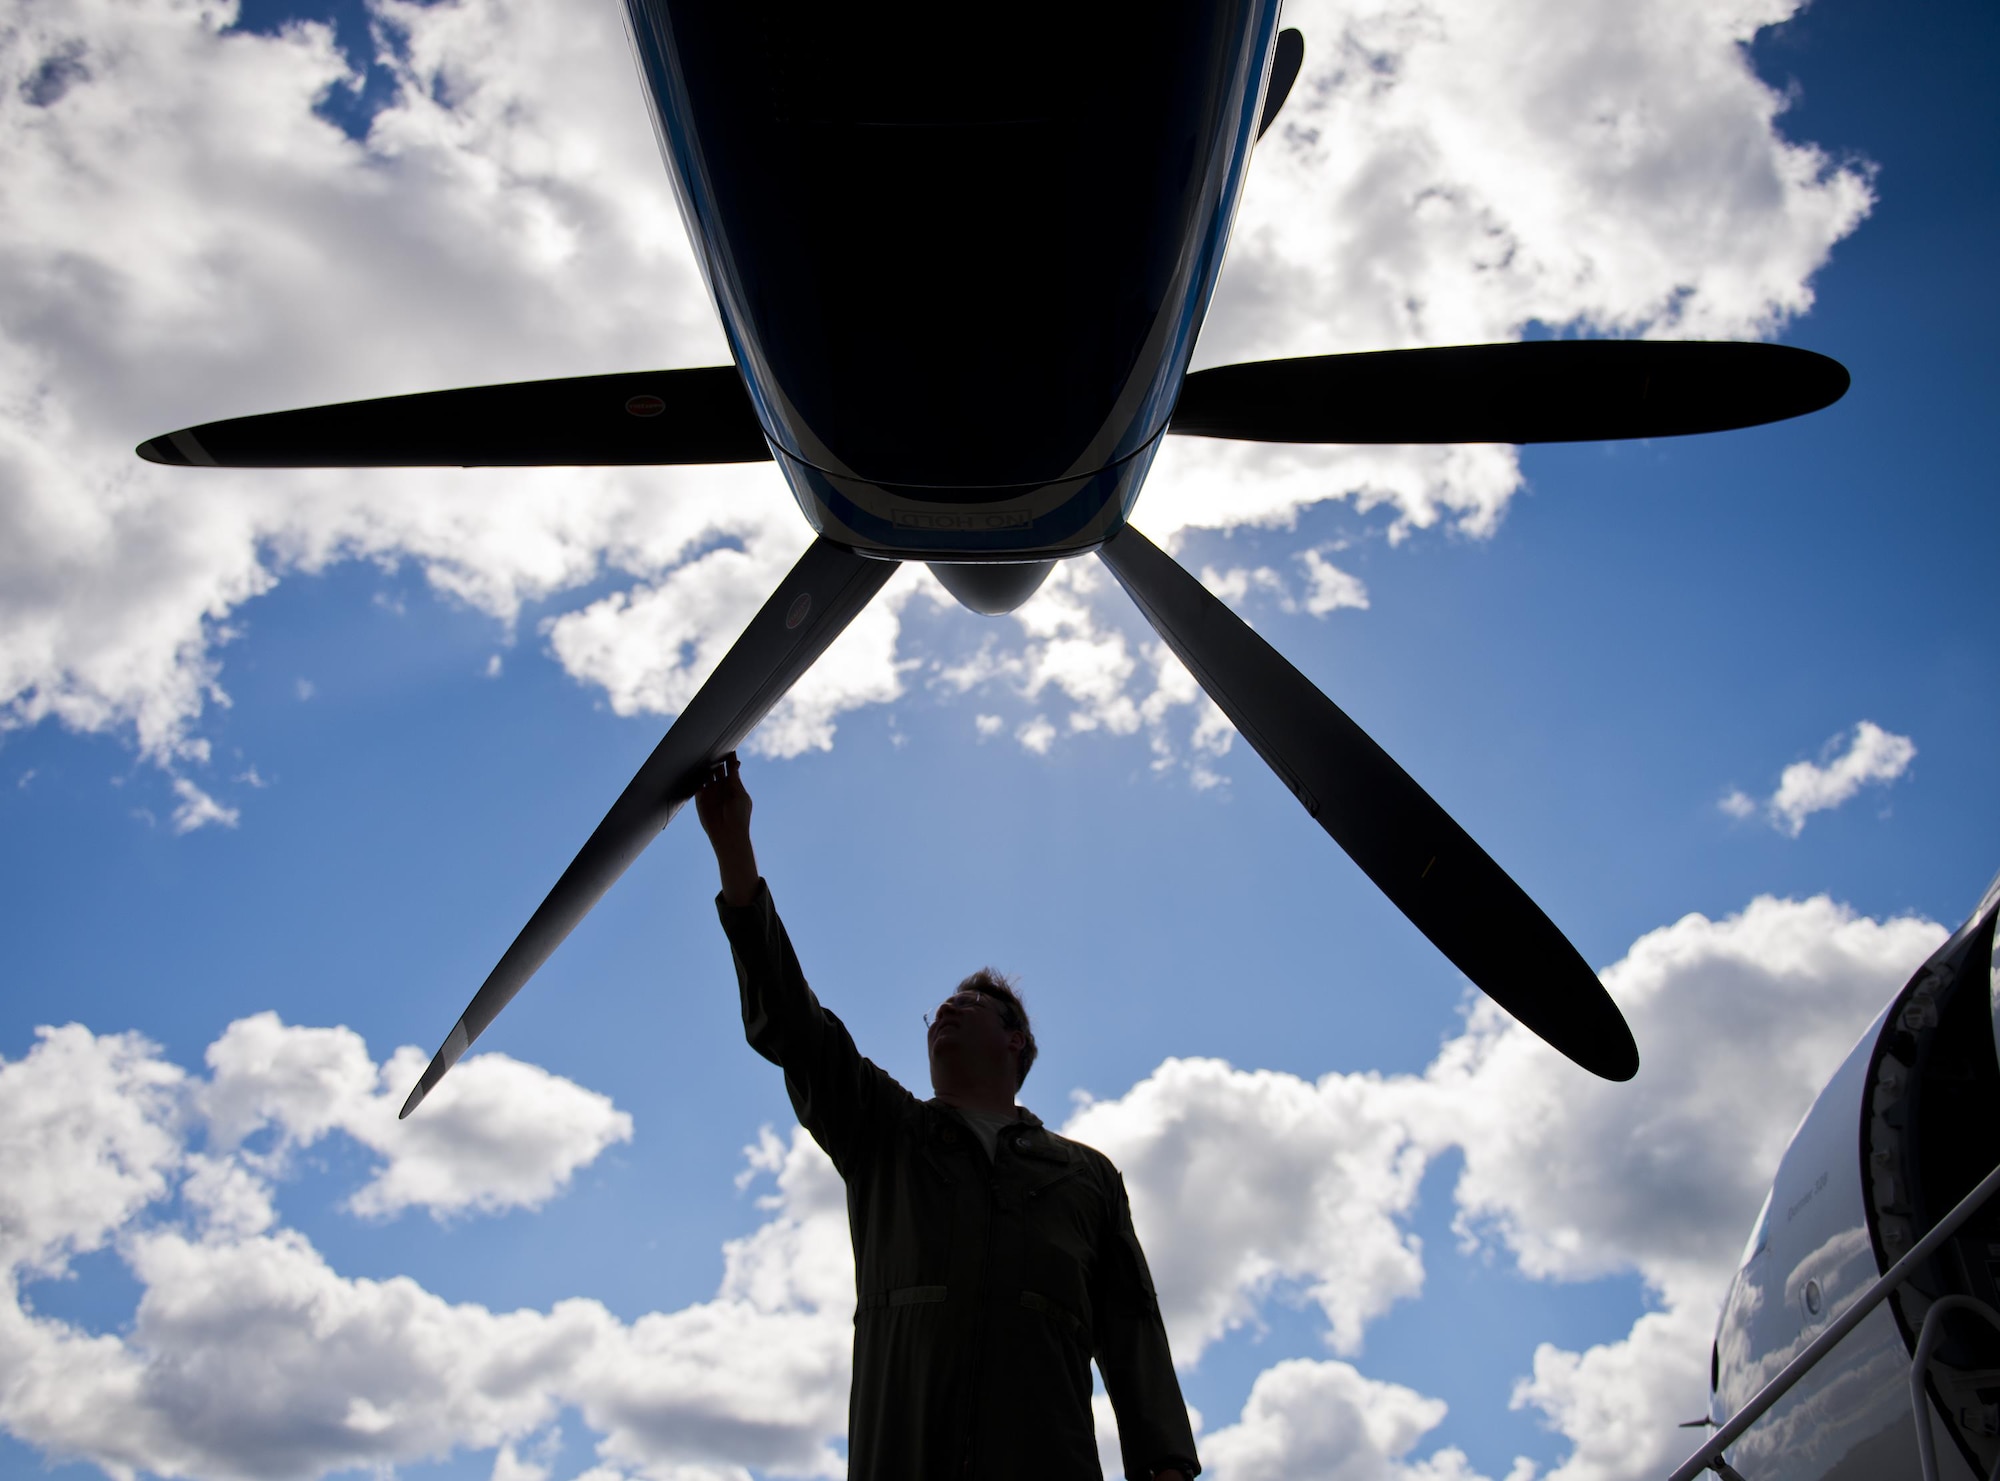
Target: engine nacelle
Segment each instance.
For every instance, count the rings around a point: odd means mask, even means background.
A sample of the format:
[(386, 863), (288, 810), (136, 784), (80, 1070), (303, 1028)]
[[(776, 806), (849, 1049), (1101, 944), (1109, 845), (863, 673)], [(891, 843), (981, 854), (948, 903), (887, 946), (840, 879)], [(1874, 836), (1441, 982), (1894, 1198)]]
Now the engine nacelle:
[[(1721, 1424), (1742, 1407), (1965, 1196), (2000, 1160), (2000, 1020), (1996, 1020), (1994, 938), (2000, 879), (1993, 881), (1975, 913), (1920, 969), (1864, 1034), (1804, 1117), (1783, 1157), (1723, 1307), (1711, 1360), (1710, 1419)], [(1890, 1481), (1921, 1476), (1908, 1379), (1918, 1334), (1931, 1303), (1949, 1294), (1965, 1294), (2000, 1310), (2000, 1198), (1976, 1213), (1902, 1288), (1874, 1310), (1729, 1449), (1728, 1460), (1750, 1481)], [(1973, 1314), (1943, 1316), (1944, 1337), (1927, 1369), (1931, 1423), (1941, 1478), (1987, 1478), (2000, 1462), (2000, 1336)]]

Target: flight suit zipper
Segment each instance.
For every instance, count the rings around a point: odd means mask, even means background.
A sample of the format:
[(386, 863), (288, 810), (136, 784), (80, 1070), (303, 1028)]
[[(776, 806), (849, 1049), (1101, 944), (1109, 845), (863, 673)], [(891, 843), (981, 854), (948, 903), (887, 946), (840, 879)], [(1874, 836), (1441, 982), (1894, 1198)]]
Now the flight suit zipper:
[(996, 1140), (995, 1153), (990, 1171), (982, 1243), (982, 1268), (971, 1333), (974, 1353), (970, 1399), (971, 1415), (960, 1472), (962, 1479), (971, 1477), (985, 1418), (980, 1400), (985, 1390), (984, 1373), (986, 1351), (983, 1339), (990, 1304), (994, 1294), (992, 1290), (994, 1213), (998, 1194), (1000, 1141)]

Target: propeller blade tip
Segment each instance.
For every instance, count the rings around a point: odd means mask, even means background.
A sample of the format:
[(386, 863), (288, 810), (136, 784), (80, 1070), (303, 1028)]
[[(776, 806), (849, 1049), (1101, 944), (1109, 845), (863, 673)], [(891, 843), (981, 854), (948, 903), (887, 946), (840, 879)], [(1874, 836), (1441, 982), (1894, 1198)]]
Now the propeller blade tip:
[(463, 1054), (471, 1042), (465, 1018), (461, 1017), (431, 1061), (406, 1100), (398, 1116), (399, 1121), (408, 1118)]
[(134, 449), (141, 459), (157, 464), (173, 466), (220, 466), (217, 460), (195, 435), (194, 429), (184, 429), (145, 440)]
[(1640, 1066), (1640, 1057), (1629, 1027), (1614, 1005), (1610, 1005), (1615, 1019), (1615, 1028), (1606, 1024), (1596, 1043), (1590, 1045), (1588, 1055), (1571, 1052), (1571, 1057), (1581, 1066), (1599, 1077), (1615, 1083), (1629, 1082), (1635, 1077)]
[(1843, 363), (1828, 356), (1818, 355), (1818, 359), (1825, 363), (1821, 368), (1821, 383), (1818, 389), (1822, 399), (1817, 410), (1841, 400), (1852, 386), (1852, 374)]

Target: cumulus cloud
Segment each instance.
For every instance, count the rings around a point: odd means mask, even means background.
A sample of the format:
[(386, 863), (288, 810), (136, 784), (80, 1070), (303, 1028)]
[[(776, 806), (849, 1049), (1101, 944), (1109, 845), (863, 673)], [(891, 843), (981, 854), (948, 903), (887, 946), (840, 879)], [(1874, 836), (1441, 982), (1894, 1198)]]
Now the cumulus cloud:
[(1242, 608), (1253, 592), (1272, 599), (1283, 612), (1305, 611), (1318, 618), (1343, 608), (1365, 609), (1370, 605), (1364, 582), (1325, 559), (1323, 548), (1308, 548), (1295, 558), (1304, 569), (1306, 590), (1301, 601), (1281, 573), (1271, 567), (1236, 567), (1222, 572), (1206, 565), (1199, 574), (1203, 585), (1233, 607)]
[(0, 1066), (0, 1262), (7, 1268), (48, 1276), (63, 1272), (72, 1256), (94, 1250), (141, 1209), (165, 1195), (181, 1154), (175, 1120), (184, 1074), (157, 1058), (144, 1040), (132, 1034), (95, 1037), (77, 1025), (37, 1030), (37, 1044), (23, 1060)]
[(1912, 916), (1875, 921), (1822, 897), (1791, 901), (1764, 897), (1723, 921), (1694, 915), (1643, 936), (1603, 977), (1642, 1047), (1641, 1075), (1618, 1087), (1584, 1076), (1483, 1002), (1426, 1075), (1426, 1095), (1417, 1099), (1424, 1134), (1463, 1148), (1464, 1166), (1455, 1193), (1465, 1233), (1501, 1243), (1529, 1275), (1574, 1281), (1620, 1269), (1639, 1272), (1662, 1308), (1639, 1318), (1626, 1338), (1578, 1354), (1542, 1344), (1514, 1402), (1538, 1409), (1575, 1447), (1558, 1481), (1633, 1481), (1667, 1472), (1691, 1448), (1676, 1424), (1702, 1411), (1709, 1337), (1740, 1246), (1796, 1122), (1869, 1022), (1946, 933), (1938, 924)]
[(802, 1130), (781, 1141), (767, 1132), (750, 1154), (751, 1167), (775, 1175), (776, 1192), (760, 1201), (774, 1216), (750, 1235), (725, 1245), (725, 1276), (716, 1300), (674, 1312), (642, 1316), (583, 1368), (579, 1387), (586, 1420), (605, 1436), (598, 1453), (613, 1463), (657, 1474), (665, 1458), (725, 1477), (742, 1477), (745, 1465), (786, 1475), (839, 1475), (843, 1467), (830, 1445), (844, 1430), (855, 1300), (844, 1188), (830, 1162)]
[[(674, 710), (806, 537), (771, 469), (215, 473), (143, 466), (128, 451), (138, 438), (215, 416), (473, 382), (718, 361), (727, 354), (662, 175), (613, 8), (370, 2), (383, 107), (350, 137), (316, 107), (361, 77), (320, 24), (266, 36), (228, 29), (234, 10), (198, 1), (45, 0), (0, 34), (0, 147), (10, 164), (0, 263), (0, 723), (117, 732), (164, 766), (202, 761), (204, 710), (225, 700), (226, 645), (255, 622), (254, 599), (294, 573), (349, 559), (415, 566), (435, 591), (512, 626), (529, 603), (547, 604), (547, 651), (619, 712)], [(1809, 307), (1811, 276), (1871, 204), (1867, 173), (1782, 136), (1782, 96), (1755, 78), (1742, 42), (1797, 9), (1793, 0), (1645, 0), (1546, 14), (1466, 0), (1299, 0), (1287, 17), (1308, 34), (1306, 72), (1256, 164), (1201, 352), (1203, 361), (1510, 337), (1537, 323), (1619, 333), (1764, 334)], [(1444, 523), (1475, 537), (1492, 532), (1521, 480), (1508, 448), (1285, 448), (1175, 439), (1160, 457), (1139, 520), (1160, 540), (1190, 526), (1290, 525), (1305, 506), (1336, 498), (1387, 517), (1393, 539)], [(1048, 724), (1161, 741), (1139, 710), (1165, 685), (1122, 606), (1098, 610), (1096, 647), (1016, 628), (993, 657), (1074, 701)], [(906, 584), (879, 601), (758, 738), (772, 755), (826, 747), (841, 713), (903, 693)], [(1309, 564), (1308, 611), (1359, 605), (1360, 588)], [(181, 795), (186, 819), (220, 823), (228, 807)]]
[[(1822, 896), (1803, 900), (1760, 899), (1721, 921), (1694, 914), (1642, 937), (1602, 975), (1642, 1046), (1641, 1076), (1618, 1086), (1587, 1077), (1481, 998), (1423, 1076), (1328, 1075), (1316, 1081), (1206, 1061), (1169, 1061), (1121, 1097), (1084, 1104), (1064, 1130), (1104, 1149), (1121, 1165), (1181, 1361), (1256, 1314), (1273, 1296), (1315, 1302), (1335, 1352), (1356, 1353), (1368, 1322), (1422, 1290), (1421, 1250), (1401, 1227), (1426, 1165), (1451, 1149), (1464, 1157), (1454, 1194), (1461, 1237), (1502, 1251), (1531, 1279), (1573, 1281), (1635, 1271), (1658, 1303), (1623, 1338), (1577, 1353), (1543, 1343), (1513, 1395), (1573, 1445), (1559, 1481), (1635, 1481), (1665, 1473), (1689, 1447), (1677, 1423), (1702, 1410), (1708, 1340), (1741, 1243), (1796, 1122), (1874, 1014), (1946, 933), (1937, 924), (1910, 916), (1876, 922)], [(1402, 1459), (1442, 1415), (1436, 1401), (1372, 1382), (1341, 1362), (1300, 1362), (1267, 1371), (1238, 1423), (1202, 1442), (1218, 1476), (1315, 1473), (1342, 1446), (1353, 1449), (1357, 1476), (1462, 1475), (1465, 1459), (1446, 1449), (1415, 1462)]]
[(1705, 1412), (1708, 1352), (1720, 1301), (1720, 1289), (1702, 1298), (1685, 1299), (1639, 1318), (1626, 1338), (1575, 1353), (1544, 1342), (1535, 1349), (1532, 1374), (1517, 1385), (1511, 1400), (1516, 1409), (1536, 1408), (1574, 1447), (1561, 1465), (1548, 1472), (1545, 1481), (1632, 1481), (1669, 1474), (1694, 1448), (1699, 1435), (1678, 1425)]
[(1799, 837), (1810, 814), (1835, 808), (1852, 799), (1864, 785), (1885, 785), (1904, 775), (1918, 751), (1911, 738), (1892, 733), (1865, 719), (1849, 731), (1833, 737), (1823, 746), (1820, 761), (1798, 761), (1785, 768), (1775, 791), (1763, 803), (1738, 788), (1730, 788), (1718, 802), (1719, 809), (1733, 818), (1748, 819), (1762, 812), (1774, 828), (1792, 837)]
[[(389, 103), (357, 142), (314, 113), (316, 99), (353, 78), (324, 26), (265, 36), (223, 30), (233, 12), (183, 0), (134, 16), (107, 0), (57, 0), (0, 37), (0, 67), (17, 80), (69, 47), (83, 68), (61, 95), (38, 107), (14, 85), (0, 91), (13, 208), (0, 228), (0, 314), (9, 328), (0, 362), (0, 601), (6, 605), (0, 684), (12, 725), (54, 718), (79, 729), (121, 729), (155, 759), (200, 758), (199, 713), (222, 697), (220, 648), (242, 625), (232, 614), (289, 572), (354, 558), (416, 563), (437, 590), (511, 624), (523, 605), (619, 572), (644, 596), (718, 538), (738, 543), (757, 576), (795, 555), (808, 534), (768, 469), (198, 474), (202, 498), (189, 503), (190, 479), (134, 460), (132, 443), (163, 428), (259, 408), (478, 381), (717, 360), (726, 355), (660, 168), (613, 8), (592, 7), (563, 18), (532, 7), (376, 6), (379, 35), (401, 37)], [(806, 728), (821, 733), (840, 696), (822, 692)], [(580, 676), (638, 704), (611, 676), (589, 667)]]
[[(1448, 1447), (1414, 1463), (1404, 1458), (1444, 1417), (1447, 1406), (1401, 1385), (1370, 1380), (1344, 1362), (1294, 1359), (1279, 1362), (1257, 1376), (1238, 1422), (1203, 1439), (1204, 1463), (1220, 1481), (1280, 1481), (1303, 1474), (1332, 1481), (1472, 1481), (1476, 1476), (1462, 1452)], [(1510, 1481), (1531, 1481), (1535, 1467), (1521, 1460), (1510, 1474)]]
[[(741, 1187), (759, 1187), (763, 1223), (724, 1247), (724, 1276), (712, 1300), (623, 1322), (590, 1299), (507, 1313), (442, 1298), (409, 1280), (346, 1277), (275, 1214), (272, 1192), (300, 1149), (338, 1132), (381, 1159), (346, 1206), (364, 1215), (420, 1204), (440, 1213), (536, 1206), (631, 1127), (602, 1096), (496, 1054), (468, 1058), (411, 1123), (392, 1123), (401, 1089), (424, 1061), (410, 1048), (378, 1065), (348, 1029), (289, 1026), (267, 1013), (229, 1025), (191, 1076), (138, 1037), (46, 1028), (24, 1059), (0, 1065), (0, 1425), (48, 1457), (88, 1459), (121, 1479), (136, 1471), (264, 1481), (490, 1449), (499, 1481), (532, 1481), (556, 1415), (573, 1410), (595, 1438), (598, 1479), (838, 1475), (851, 1335), (852, 1277), (840, 1180), (803, 1132), (765, 1133), (747, 1150)], [(1919, 918), (1873, 920), (1823, 898), (1757, 901), (1721, 921), (1692, 915), (1643, 937), (1603, 975), (1642, 1044), (1644, 1072), (1626, 1086), (1593, 1081), (1481, 1001), (1424, 1074), (1299, 1076), (1172, 1059), (1118, 1097), (1081, 1101), (1063, 1130), (1104, 1150), (1120, 1164), (1182, 1362), (1283, 1299), (1316, 1308), (1332, 1356), (1288, 1357), (1258, 1376), (1239, 1415), (1200, 1442), (1219, 1481), (1318, 1473), (1361, 1481), (1471, 1481), (1470, 1463), (1452, 1447), (1418, 1454), (1445, 1412), (1438, 1399), (1370, 1378), (1355, 1365), (1370, 1322), (1423, 1288), (1422, 1250), (1404, 1226), (1427, 1164), (1452, 1148), (1464, 1158), (1454, 1194), (1463, 1236), (1503, 1254), (1531, 1279), (1572, 1280), (1637, 1271), (1657, 1303), (1624, 1337), (1578, 1352), (1542, 1344), (1512, 1396), (1571, 1442), (1559, 1481), (1633, 1481), (1663, 1473), (1685, 1447), (1676, 1423), (1700, 1409), (1707, 1338), (1737, 1248), (1791, 1128), (1858, 1033), (1944, 932)], [(141, 1291), (130, 1325), (101, 1335), (33, 1311), (32, 1285), (110, 1245)]]
[(1253, 568), (1237, 567), (1222, 572), (1206, 565), (1199, 573), (1199, 579), (1210, 592), (1233, 607), (1241, 608), (1252, 591), (1275, 595), (1282, 605), (1289, 603), (1289, 591), (1282, 576), (1270, 566)]
[(1866, 175), (1781, 135), (1783, 96), (1756, 77), (1743, 43), (1802, 8), (1790, 0), (1566, 8), (1559, 28), (1540, 7), (1490, 8), (1465, 0), (1419, 6), (1404, 0), (1309, 0), (1286, 11), (1306, 37), (1306, 65), (1248, 189), (1205, 358), (1468, 342), (1501, 338), (1528, 321), (1714, 338), (1758, 333), (1811, 306), (1810, 275), (1872, 203)]
[[(716, 549), (682, 565), (657, 582), (626, 592), (615, 592), (583, 608), (554, 618), (547, 626), (551, 649), (574, 676), (603, 687), (615, 713), (679, 713), (810, 541), (812, 531), (790, 519), (754, 547)], [(917, 587), (914, 571), (893, 577), (891, 585), (836, 640), (753, 735), (750, 750), (781, 757), (831, 748), (838, 713), (864, 703), (886, 703), (902, 693), (898, 612)]]
[[(654, 1477), (700, 1473), (743, 1481), (751, 1465), (776, 1475), (835, 1475), (840, 1463), (827, 1444), (843, 1422), (852, 1290), (839, 1179), (802, 1134), (754, 1149), (752, 1169), (775, 1179), (764, 1226), (726, 1248), (726, 1275), (714, 1300), (624, 1323), (589, 1299), (506, 1313), (439, 1297), (406, 1278), (364, 1280), (339, 1275), (300, 1232), (273, 1223), (269, 1190), (286, 1169), (284, 1151), (337, 1129), (366, 1138), (386, 1095), (360, 1041), (344, 1029), (300, 1029), (265, 1015), (233, 1024), (210, 1049), (208, 1079), (189, 1077), (137, 1036), (95, 1036), (79, 1026), (46, 1030), (25, 1059), (0, 1066), (0, 1230), (6, 1262), (0, 1287), (0, 1425), (52, 1458), (89, 1460), (118, 1478), (142, 1472), (264, 1481), (410, 1462), (460, 1449), (497, 1449), (496, 1474), (517, 1481), (543, 1474), (529, 1439), (569, 1406), (596, 1432), (607, 1474)], [(467, 1169), (441, 1199), (427, 1176), (425, 1202), (491, 1209), (538, 1201), (574, 1167), (578, 1108), (603, 1099), (528, 1065), (510, 1064), (436, 1121)], [(103, 1336), (35, 1313), (22, 1288), (111, 1241), (142, 1291), (129, 1329)], [(519, 1162), (543, 1169), (539, 1177), (501, 1169), (453, 1119), (502, 1114)], [(367, 1188), (393, 1203), (398, 1172), (440, 1155), (441, 1144), (397, 1154)], [(548, 1114), (572, 1129), (533, 1139), (530, 1120)], [(390, 1059), (395, 1074), (422, 1062), (412, 1049)], [(496, 1056), (464, 1061), (451, 1081)]]
[(359, 1036), (348, 1029), (294, 1027), (267, 1012), (234, 1022), (206, 1052), (211, 1078), (198, 1098), (221, 1147), (232, 1150), (266, 1127), (276, 1133), (275, 1160), (338, 1129), (382, 1156), (382, 1165), (349, 1202), (356, 1213), (381, 1217), (419, 1206), (440, 1217), (468, 1210), (493, 1212), (512, 1207), (537, 1207), (562, 1190), (576, 1171), (633, 1134), (631, 1118), (603, 1095), (497, 1052), (470, 1057), (425, 1100), (424, 1114), (399, 1123), (396, 1114), (430, 1055), (406, 1045), (378, 1069)]
[(1695, 914), (1641, 937), (1602, 977), (1641, 1045), (1642, 1074), (1620, 1086), (1584, 1075), (1482, 1000), (1474, 1006), (1467, 1033), (1452, 1042), (1428, 1074), (1430, 1135), (1462, 1146), (1466, 1160), (1456, 1193), (1468, 1226), (1503, 1242), (1531, 1275), (1575, 1279), (1636, 1267), (1661, 1291), (1719, 1294), (1795, 1121), (1889, 995), (1944, 935), (1936, 923), (1907, 917), (1878, 922), (1822, 896), (1799, 901), (1760, 897), (1739, 914), (1717, 921)]
[[(1260, 148), (1197, 362), (1510, 339), (1533, 323), (1611, 333), (1724, 338), (1765, 333), (1811, 306), (1810, 276), (1873, 203), (1869, 174), (1782, 135), (1783, 96), (1756, 78), (1743, 42), (1802, 8), (1792, 1), (1609, 4), (1564, 10), (1391, 0), (1306, 0), (1285, 13), (1306, 35), (1306, 65), (1277, 125)], [(1189, 439), (1168, 444), (1138, 517), (1149, 531), (1243, 522), (1289, 526), (1303, 505), (1334, 497), (1392, 511), (1397, 537), (1445, 522), (1470, 535), (1490, 533), (1521, 481), (1511, 448), (1241, 448)]]
[[(932, 687), (948, 692), (1009, 692), (1037, 711), (1015, 728), (1015, 739), (1030, 752), (1046, 756), (1063, 736), (1099, 732), (1116, 736), (1145, 734), (1158, 771), (1186, 766), (1198, 787), (1217, 781), (1202, 759), (1226, 753), (1232, 731), (1179, 660), (1158, 641), (1133, 641), (1127, 630), (1137, 616), (1103, 567), (1093, 559), (1059, 565), (1036, 595), (1007, 618), (1022, 637), (1018, 648), (990, 637), (959, 661), (932, 663)], [(1203, 575), (1225, 593), (1246, 594), (1253, 585), (1269, 585), (1248, 572)], [(1192, 707), (1194, 720), (1178, 744), (1176, 721), (1185, 707)], [(1068, 705), (1060, 727), (1043, 708), (1053, 701)], [(996, 732), (1005, 721), (997, 720), (984, 734)]]
[(1329, 1075), (1315, 1083), (1281, 1073), (1239, 1071), (1218, 1060), (1169, 1060), (1119, 1099), (1084, 1104), (1063, 1131), (1106, 1152), (1123, 1169), (1178, 1361), (1190, 1363), (1231, 1328), (1254, 1321), (1258, 1303), (1282, 1284), (1320, 1306), (1335, 1350), (1356, 1351), (1366, 1323), (1422, 1288), (1420, 1246), (1396, 1222), (1414, 1201), (1425, 1158), (1413, 1144), (1396, 1095), (1373, 1076)]
[(1308, 582), (1305, 609), (1314, 616), (1322, 616), (1342, 608), (1368, 609), (1369, 600), (1365, 585), (1359, 578), (1327, 561), (1319, 549), (1307, 549), (1298, 558), (1306, 569)]

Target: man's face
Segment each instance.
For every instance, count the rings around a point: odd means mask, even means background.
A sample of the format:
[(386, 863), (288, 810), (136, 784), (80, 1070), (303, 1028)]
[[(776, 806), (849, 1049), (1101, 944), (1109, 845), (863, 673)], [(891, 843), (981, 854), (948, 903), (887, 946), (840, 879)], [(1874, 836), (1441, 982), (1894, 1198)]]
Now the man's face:
[(1009, 1027), (1007, 1005), (997, 998), (968, 990), (949, 997), (930, 1013), (927, 1040), (934, 1085), (941, 1090), (940, 1073), (953, 1080), (968, 1074), (987, 1079), (1000, 1072), (1011, 1079), (1016, 1057), (1025, 1040), (1023, 1034)]

